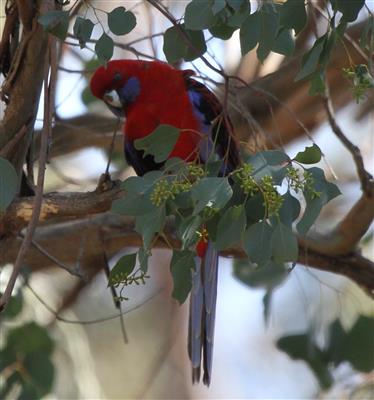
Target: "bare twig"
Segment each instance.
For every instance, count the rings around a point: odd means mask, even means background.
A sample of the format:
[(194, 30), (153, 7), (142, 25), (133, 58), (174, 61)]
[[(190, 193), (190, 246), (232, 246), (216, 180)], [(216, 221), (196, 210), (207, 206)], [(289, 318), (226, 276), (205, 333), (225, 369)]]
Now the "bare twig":
[(52, 118), (52, 101), (53, 97), (51, 95), (54, 91), (56, 80), (56, 68), (51, 68), (50, 80), (48, 79), (50, 68), (55, 62), (56, 52), (56, 42), (54, 38), (50, 36), (48, 50), (48, 57), (46, 57), (44, 75), (44, 123), (41, 142), (39, 162), (39, 167), (36, 191), (32, 214), (25, 237), (21, 246), (14, 265), (13, 270), (4, 292), (0, 300), (0, 311), (2, 311), (9, 300), (22, 265), (27, 252), (32, 242), (32, 239), (38, 223), (42, 205), (43, 197), (44, 180), (49, 138), (51, 132)]
[(336, 121), (327, 83), (326, 81), (326, 92), (323, 98), (325, 108), (328, 118), (329, 123), (334, 133), (340, 140), (351, 154), (353, 158), (356, 165), (357, 172), (361, 185), (362, 190), (367, 197), (371, 198), (374, 193), (374, 185), (373, 176), (366, 171), (360, 149), (349, 140)]
[(61, 317), (55, 310), (42, 299), (30, 285), (30, 284), (26, 282), (25, 285), (38, 300), (49, 312), (53, 314), (58, 321), (70, 324), (87, 325), (91, 325), (105, 322), (119, 318), (121, 315), (125, 315), (130, 313), (140, 308), (160, 294), (163, 290), (162, 288), (158, 290), (153, 294), (140, 303), (133, 307), (127, 310), (125, 310), (118, 314), (111, 316), (97, 319), (89, 320), (73, 320)]
[[(80, 278), (82, 278), (83, 277), (81, 273), (75, 269), (71, 268), (65, 264), (60, 261), (55, 257), (49, 253), (41, 246), (34, 240), (33, 239), (31, 243), (34, 248), (35, 248), (42, 254), (52, 261), (55, 264), (72, 275), (74, 275)], [(21, 233), (20, 232), (19, 236), (24, 239), (26, 237)]]

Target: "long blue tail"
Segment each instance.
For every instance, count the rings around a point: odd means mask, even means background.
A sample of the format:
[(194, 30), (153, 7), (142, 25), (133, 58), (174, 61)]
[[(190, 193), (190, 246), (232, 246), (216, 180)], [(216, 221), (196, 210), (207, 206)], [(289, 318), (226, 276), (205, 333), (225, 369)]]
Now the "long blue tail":
[(213, 247), (212, 243), (209, 241), (206, 253), (204, 258), (196, 257), (196, 267), (192, 277), (192, 286), (190, 302), (189, 333), (188, 348), (192, 366), (192, 377), (193, 383), (200, 381), (201, 369), (201, 365), (203, 361), (203, 383), (209, 386), (211, 379), (213, 348), (217, 290), (218, 260), (218, 252)]

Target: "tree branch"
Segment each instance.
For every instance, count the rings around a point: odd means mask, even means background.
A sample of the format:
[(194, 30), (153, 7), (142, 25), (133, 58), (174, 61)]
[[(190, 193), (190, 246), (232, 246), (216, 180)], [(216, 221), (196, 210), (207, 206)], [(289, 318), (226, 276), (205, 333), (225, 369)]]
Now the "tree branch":
[[(42, 200), (39, 223), (43, 223), (47, 221), (60, 222), (70, 218), (79, 218), (86, 217), (90, 215), (104, 212), (110, 209), (112, 201), (120, 197), (123, 192), (120, 186), (120, 182), (111, 182), (109, 188), (98, 187), (94, 192), (80, 193), (50, 193), (45, 195)], [(0, 238), (11, 234), (15, 234), (26, 226), (32, 217), (34, 197), (25, 197), (14, 200), (0, 220)]]
[(332, 130), (351, 154), (355, 162), (358, 176), (361, 183), (361, 188), (362, 190), (368, 198), (372, 198), (374, 193), (374, 185), (373, 176), (365, 170), (364, 164), (360, 149), (350, 141), (336, 121), (332, 104), (327, 83), (326, 84), (326, 94), (327, 95), (323, 96), (324, 105), (328, 118), (328, 120)]
[(10, 298), (16, 281), (28, 250), (32, 242), (32, 239), (39, 221), (43, 197), (45, 171), (47, 159), (48, 143), (51, 131), (54, 96), (54, 90), (56, 82), (56, 42), (54, 38), (50, 37), (49, 39), (48, 56), (45, 60), (44, 75), (44, 121), (41, 139), (41, 143), (39, 157), (39, 166), (36, 190), (32, 208), (32, 212), (25, 236), (16, 258), (11, 275), (7, 284), (4, 292), (0, 298), (0, 312), (4, 309)]
[[(104, 248), (109, 258), (125, 248), (132, 247), (138, 247), (142, 245), (142, 239), (134, 230), (135, 222), (134, 218), (108, 214), (100, 214), (89, 219), (64, 222), (59, 224), (47, 225), (39, 227), (34, 239), (44, 250), (64, 264), (75, 265), (81, 251), (82, 238), (85, 237), (85, 246), (82, 263), (86, 269), (96, 265), (102, 256), (102, 247), (97, 245), (96, 239), (99, 234), (102, 238)], [(299, 239), (299, 263), (325, 271), (339, 274), (347, 277), (354, 281), (371, 295), (374, 295), (374, 264), (357, 253), (352, 249), (341, 255), (324, 254), (324, 241), (318, 242), (322, 245), (320, 250), (316, 245), (310, 246), (308, 242)], [(36, 249), (30, 249), (26, 264), (34, 271), (50, 267), (55, 263)], [(12, 262), (19, 247), (19, 240), (15, 239), (8, 242), (0, 257), (0, 264)], [(168, 242), (174, 247), (178, 248), (180, 244), (175, 235), (173, 219), (168, 219), (164, 231)], [(235, 247), (222, 252), (221, 256), (243, 258), (247, 256), (242, 249)], [(153, 247), (169, 249), (169, 244), (160, 236)], [(81, 274), (89, 274), (84, 269)]]

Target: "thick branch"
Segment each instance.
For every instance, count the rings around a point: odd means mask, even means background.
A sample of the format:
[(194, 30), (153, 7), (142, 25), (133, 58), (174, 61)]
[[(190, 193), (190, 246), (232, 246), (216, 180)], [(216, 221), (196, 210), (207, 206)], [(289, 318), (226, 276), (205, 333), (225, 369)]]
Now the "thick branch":
[[(39, 228), (34, 239), (36, 243), (61, 262), (65, 264), (75, 265), (82, 252), (82, 246), (84, 242), (84, 251), (80, 261), (87, 269), (95, 266), (102, 256), (102, 247), (97, 245), (96, 237), (100, 236), (107, 255), (111, 257), (125, 248), (142, 246), (142, 239), (134, 230), (135, 222), (133, 218), (107, 214), (102, 214), (87, 220), (73, 221), (51, 226), (44, 226)], [(357, 253), (351, 252), (343, 256), (330, 256), (309, 248), (305, 244), (299, 243), (299, 263), (328, 272), (333, 272), (348, 277), (364, 289), (370, 294), (374, 294), (374, 264)], [(27, 264), (34, 272), (54, 265), (51, 259), (34, 247), (28, 254)], [(5, 253), (0, 259), (0, 264), (11, 262), (18, 250), (19, 240), (12, 240), (8, 245)], [(165, 231), (168, 241), (172, 246), (179, 247), (180, 243), (176, 239), (172, 220), (168, 220)], [(222, 256), (243, 258), (247, 255), (240, 248), (231, 248), (221, 253)], [(160, 237), (155, 244), (156, 248), (168, 248), (168, 244)], [(83, 275), (89, 272), (82, 270)]]
[(341, 221), (328, 235), (323, 235), (322, 237), (308, 238), (300, 238), (299, 241), (302, 245), (314, 251), (333, 257), (345, 255), (353, 252), (360, 241), (369, 228), (374, 219), (374, 198), (369, 198), (363, 194)]
[[(52, 193), (44, 195), (41, 209), (39, 223), (50, 221), (58, 221), (65, 220), (69, 218), (80, 218), (95, 214), (104, 212), (110, 209), (112, 201), (119, 197), (122, 191), (119, 182), (111, 182), (111, 187), (106, 190), (99, 188), (93, 192), (81, 193)], [(0, 238), (11, 233), (16, 233), (27, 225), (30, 220), (32, 214), (34, 197), (26, 197), (15, 200), (8, 208), (6, 213), (0, 221)]]

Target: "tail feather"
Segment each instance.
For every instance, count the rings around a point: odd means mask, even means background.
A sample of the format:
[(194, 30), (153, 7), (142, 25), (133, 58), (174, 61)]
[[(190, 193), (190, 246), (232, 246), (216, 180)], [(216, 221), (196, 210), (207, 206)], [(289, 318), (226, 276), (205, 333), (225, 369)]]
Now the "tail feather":
[(204, 370), (203, 379), (204, 384), (209, 385), (211, 378), (215, 317), (217, 290), (218, 258), (218, 253), (213, 247), (212, 243), (209, 241), (206, 253), (203, 259), (196, 257), (196, 267), (192, 277), (192, 287), (190, 305), (189, 334), (189, 353), (192, 365), (192, 375), (193, 383), (199, 382), (201, 369), (202, 357)]
[(203, 380), (204, 384), (209, 385), (211, 378), (212, 363), (214, 339), (215, 318), (216, 310), (217, 290), (218, 268), (218, 253), (216, 249), (214, 249), (212, 243), (209, 242), (206, 254), (203, 261), (204, 277), (203, 281), (204, 289), (204, 303), (205, 311), (204, 322), (205, 320), (204, 329), (204, 342), (203, 346), (204, 358), (204, 373)]
[(203, 322), (202, 318), (203, 314), (203, 306), (204, 298), (202, 276), (201, 269), (202, 271), (202, 259), (196, 256), (195, 269), (192, 274), (192, 286), (190, 302), (189, 329), (189, 336), (188, 345), (189, 355), (192, 366), (192, 377), (193, 383), (199, 382), (200, 378), (201, 353), (202, 343)]

